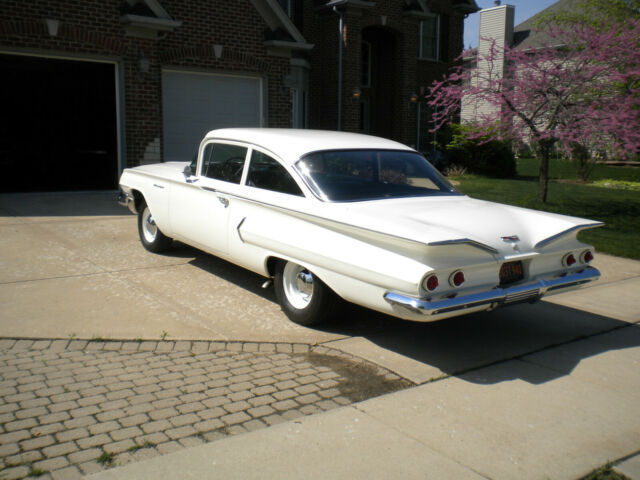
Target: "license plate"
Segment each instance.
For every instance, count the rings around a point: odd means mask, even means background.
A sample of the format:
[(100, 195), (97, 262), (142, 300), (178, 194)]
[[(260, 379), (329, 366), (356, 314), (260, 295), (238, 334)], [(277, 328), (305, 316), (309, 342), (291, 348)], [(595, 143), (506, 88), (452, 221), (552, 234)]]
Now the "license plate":
[(501, 285), (513, 283), (523, 279), (524, 275), (522, 263), (521, 261), (515, 261), (513, 262), (507, 262), (503, 263), (500, 269), (499, 276)]

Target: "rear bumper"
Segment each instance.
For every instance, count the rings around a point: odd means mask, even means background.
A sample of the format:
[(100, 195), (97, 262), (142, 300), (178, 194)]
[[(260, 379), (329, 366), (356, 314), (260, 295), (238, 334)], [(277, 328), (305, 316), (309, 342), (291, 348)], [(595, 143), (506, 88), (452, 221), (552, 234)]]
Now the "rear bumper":
[(390, 292), (384, 294), (384, 300), (393, 306), (404, 308), (414, 314), (416, 313), (427, 316), (441, 315), (473, 308), (482, 307), (489, 309), (495, 308), (501, 305), (525, 302), (535, 302), (545, 295), (558, 293), (596, 280), (600, 277), (600, 273), (596, 268), (586, 267), (581, 270), (561, 276), (552, 276), (540, 278), (534, 281), (507, 287), (497, 287), (489, 290), (437, 300), (430, 300), (412, 297)]

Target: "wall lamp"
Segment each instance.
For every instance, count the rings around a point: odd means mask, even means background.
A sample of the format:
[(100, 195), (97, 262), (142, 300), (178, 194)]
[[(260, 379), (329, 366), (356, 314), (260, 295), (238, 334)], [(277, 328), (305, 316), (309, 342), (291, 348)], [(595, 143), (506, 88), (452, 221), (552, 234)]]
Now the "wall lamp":
[(139, 58), (137, 64), (138, 69), (138, 73), (137, 77), (139, 81), (141, 81), (146, 73), (148, 73), (150, 69), (150, 60), (142, 53)]
[(58, 32), (59, 28), (61, 22), (59, 20), (55, 19), (45, 19), (44, 21), (46, 25), (48, 33), (50, 36), (54, 37), (58, 36)]

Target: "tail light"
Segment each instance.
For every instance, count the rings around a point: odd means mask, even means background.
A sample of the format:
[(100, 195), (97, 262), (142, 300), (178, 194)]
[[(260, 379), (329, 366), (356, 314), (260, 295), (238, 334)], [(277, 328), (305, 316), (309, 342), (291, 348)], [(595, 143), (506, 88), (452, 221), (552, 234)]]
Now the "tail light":
[(434, 274), (432, 274), (425, 279), (423, 283), (424, 289), (428, 291), (432, 291), (436, 289), (437, 288), (439, 284), (438, 277)]
[(568, 267), (570, 267), (576, 263), (576, 261), (575, 257), (572, 253), (568, 253), (570, 254), (567, 254), (563, 257), (562, 262), (563, 266)]
[(452, 273), (449, 278), (449, 284), (454, 287), (458, 287), (464, 283), (465, 282), (465, 278), (464, 273), (460, 270), (459, 270)]
[(590, 263), (594, 258), (593, 254), (590, 250), (586, 250), (580, 255), (580, 259), (581, 263), (586, 264)]

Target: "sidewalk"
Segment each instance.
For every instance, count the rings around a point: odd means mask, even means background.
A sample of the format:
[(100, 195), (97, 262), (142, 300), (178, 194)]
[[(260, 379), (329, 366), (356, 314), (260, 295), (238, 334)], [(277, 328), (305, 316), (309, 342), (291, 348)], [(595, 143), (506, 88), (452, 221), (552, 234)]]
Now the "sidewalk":
[[(90, 476), (90, 480), (173, 478), (256, 478), (321, 478), (382, 479), (386, 478), (491, 479), (576, 479), (609, 462), (627, 459), (616, 468), (633, 480), (640, 480), (640, 339), (639, 263), (600, 255), (600, 267), (605, 274), (602, 282), (581, 290), (552, 298), (555, 305), (585, 305), (583, 309), (600, 315), (606, 303), (608, 319), (623, 320), (609, 329), (460, 374), (424, 383), (419, 386), (320, 414), (122, 467)], [(416, 360), (391, 355), (391, 363), (415, 373)], [(371, 356), (385, 358), (379, 351)]]

